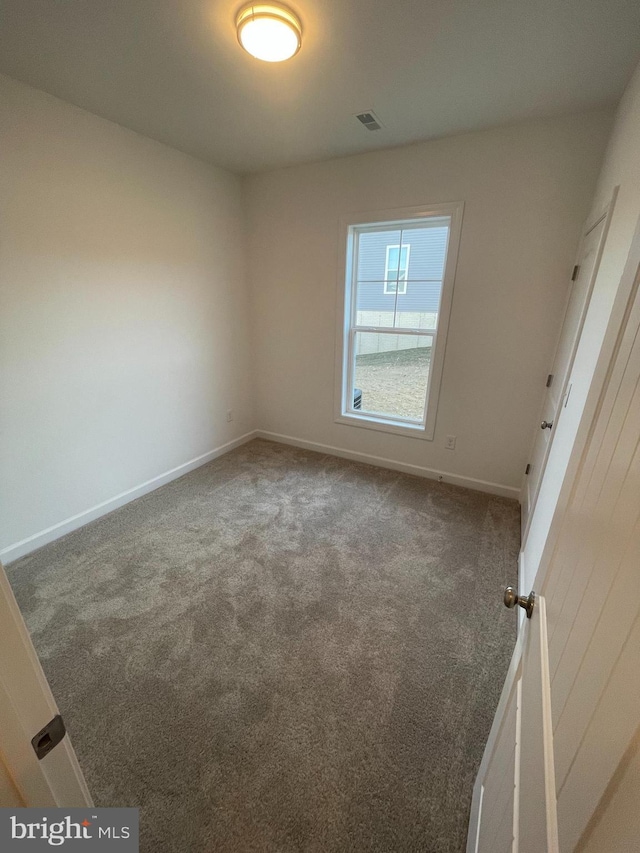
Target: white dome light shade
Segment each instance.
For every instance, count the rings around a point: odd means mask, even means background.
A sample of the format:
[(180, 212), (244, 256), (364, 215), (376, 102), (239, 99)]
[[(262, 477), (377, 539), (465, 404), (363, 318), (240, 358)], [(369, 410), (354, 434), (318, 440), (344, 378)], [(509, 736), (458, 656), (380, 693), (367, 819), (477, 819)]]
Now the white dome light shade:
[(297, 53), (301, 45), (301, 26), (300, 21), (295, 14), (285, 7), (269, 4), (252, 4), (243, 8), (237, 16), (236, 23), (239, 43), (250, 54), (258, 59), (269, 62), (279, 62), (290, 58)]

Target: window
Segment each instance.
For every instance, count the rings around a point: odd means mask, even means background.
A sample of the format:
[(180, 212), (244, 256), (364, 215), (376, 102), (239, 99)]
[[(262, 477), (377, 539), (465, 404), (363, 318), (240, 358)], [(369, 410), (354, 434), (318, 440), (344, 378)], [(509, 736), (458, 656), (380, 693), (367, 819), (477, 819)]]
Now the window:
[(396, 293), (405, 294), (406, 295), (410, 246), (408, 243), (401, 246), (386, 246), (386, 257), (384, 275), (384, 294), (394, 294)]
[(344, 287), (341, 291), (341, 321), (338, 346), (337, 422), (430, 439), (434, 436), (437, 405), (444, 358), (445, 342), (452, 296), (458, 243), (462, 214), (462, 203), (371, 214), (342, 223), (346, 257)]

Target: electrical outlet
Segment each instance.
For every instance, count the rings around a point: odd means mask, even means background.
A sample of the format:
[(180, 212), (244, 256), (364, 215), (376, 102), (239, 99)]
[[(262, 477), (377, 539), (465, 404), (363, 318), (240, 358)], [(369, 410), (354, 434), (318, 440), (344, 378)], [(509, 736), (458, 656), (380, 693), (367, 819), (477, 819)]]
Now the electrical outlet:
[(229, 409), (227, 412), (227, 422), (229, 422), (233, 421), (233, 410)]
[(446, 436), (445, 445), (445, 449), (451, 450), (455, 450), (456, 442), (456, 436)]

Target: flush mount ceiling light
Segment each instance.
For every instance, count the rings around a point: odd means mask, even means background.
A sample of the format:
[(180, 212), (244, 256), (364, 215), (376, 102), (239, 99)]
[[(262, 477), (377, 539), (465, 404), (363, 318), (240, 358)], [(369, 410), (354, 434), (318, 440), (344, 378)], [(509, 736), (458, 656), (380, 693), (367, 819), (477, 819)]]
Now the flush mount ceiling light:
[(297, 53), (301, 45), (301, 22), (295, 14), (285, 7), (274, 4), (251, 4), (242, 8), (236, 17), (236, 24), (239, 43), (248, 53), (258, 59), (269, 62), (279, 62), (289, 59)]

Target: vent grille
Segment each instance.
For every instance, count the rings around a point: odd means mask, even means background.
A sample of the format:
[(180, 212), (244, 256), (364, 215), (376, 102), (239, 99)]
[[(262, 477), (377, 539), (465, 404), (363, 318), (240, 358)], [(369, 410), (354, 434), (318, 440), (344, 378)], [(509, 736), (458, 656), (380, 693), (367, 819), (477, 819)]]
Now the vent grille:
[(356, 115), (356, 117), (368, 130), (372, 131), (381, 129), (382, 124), (373, 111), (370, 110)]

